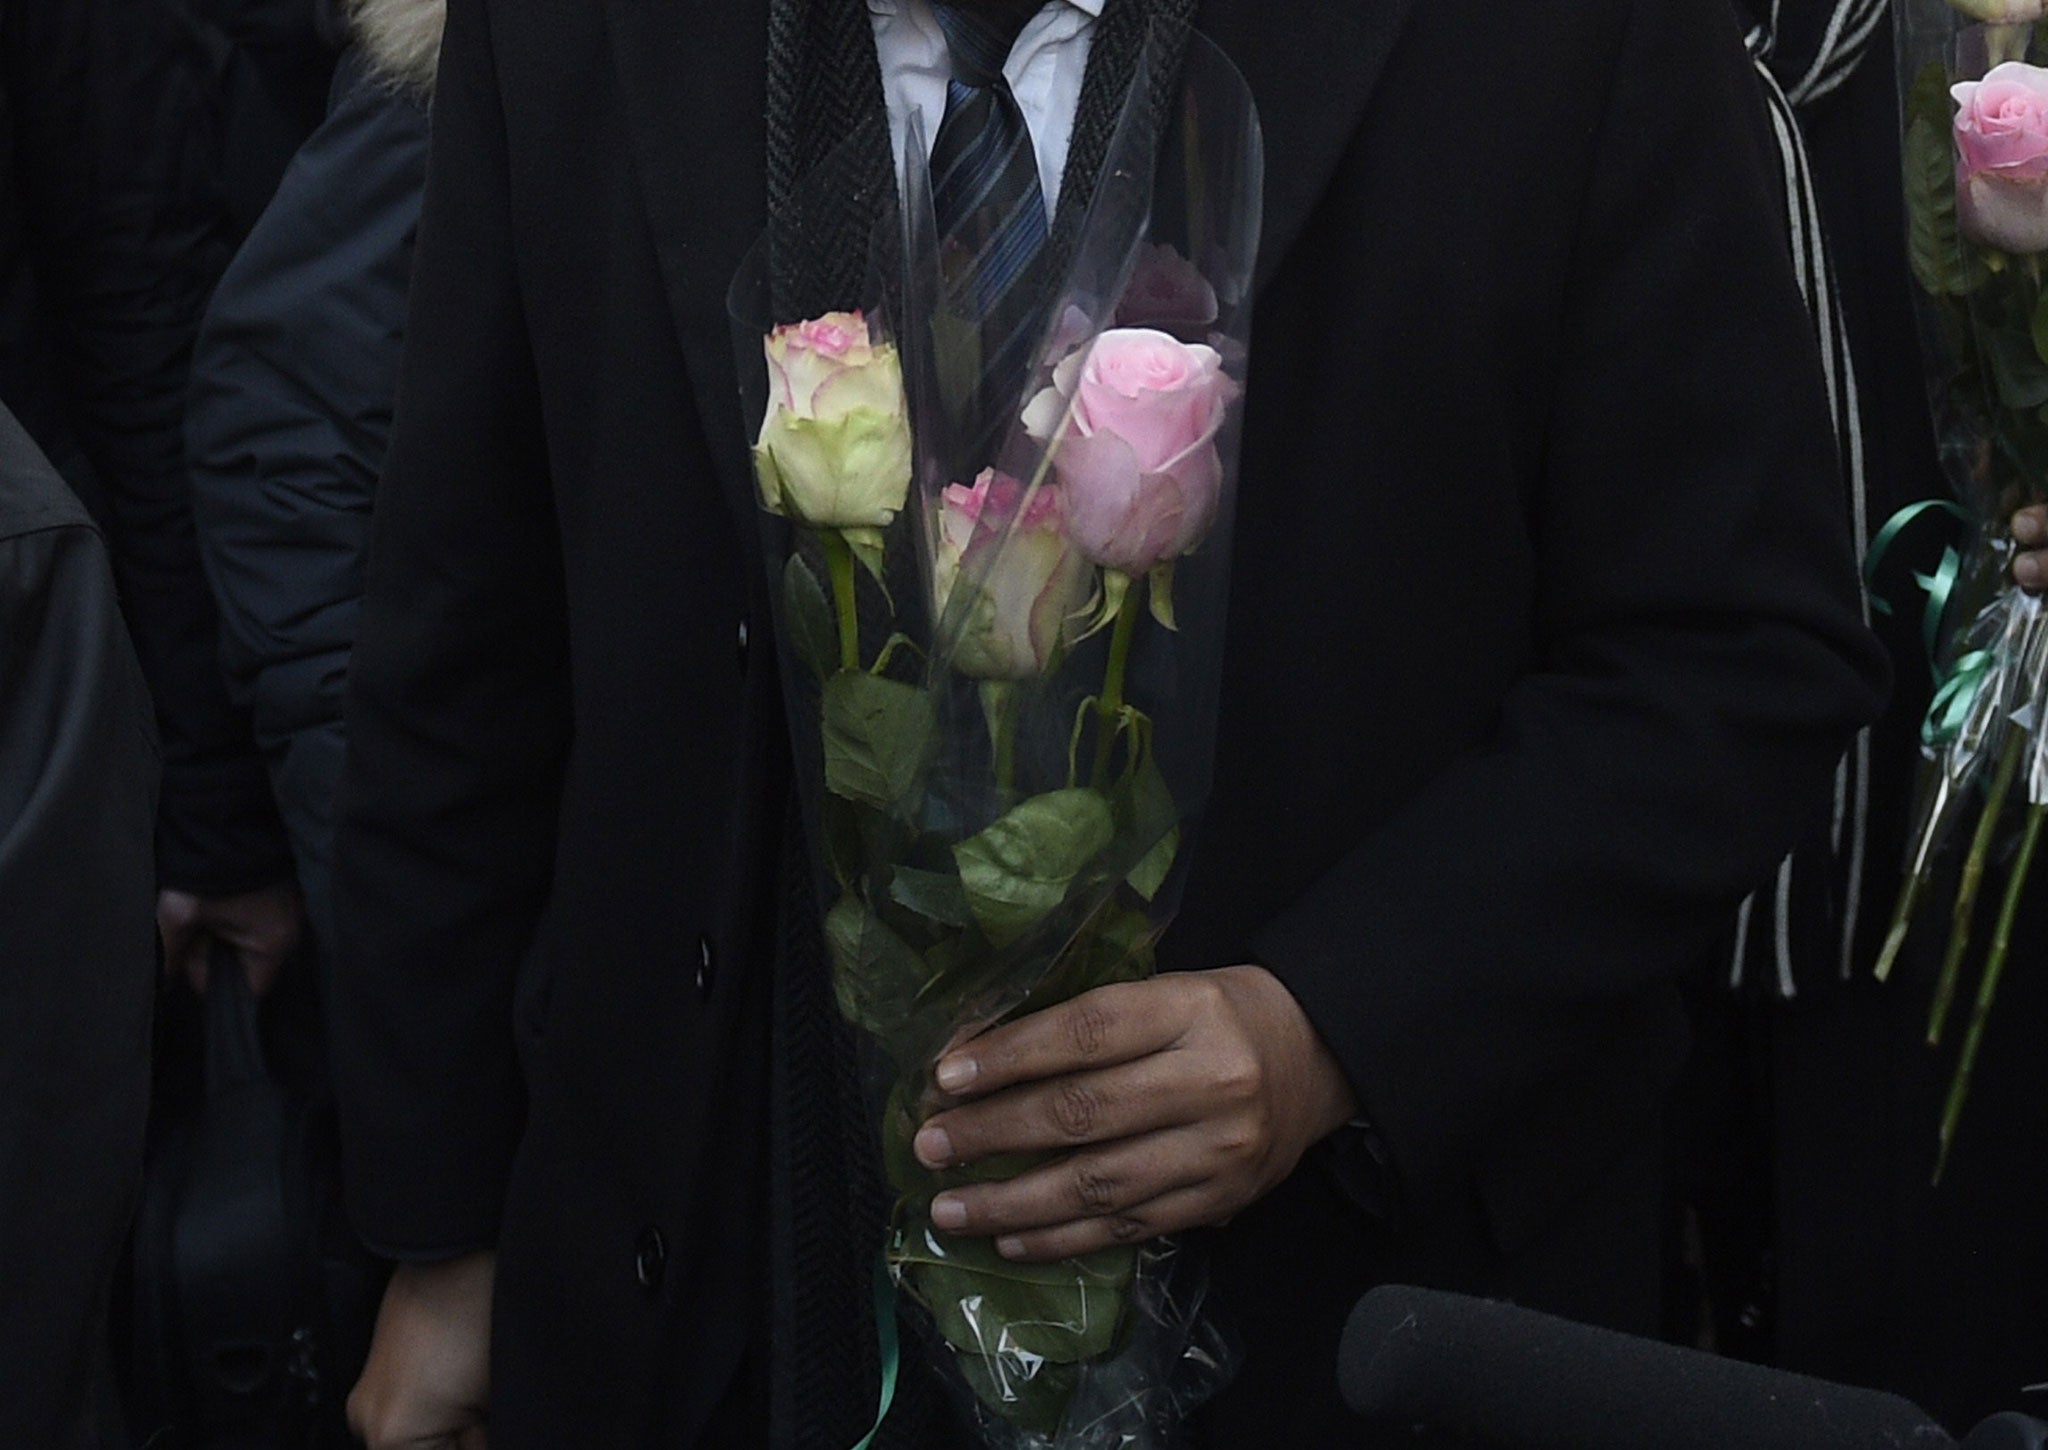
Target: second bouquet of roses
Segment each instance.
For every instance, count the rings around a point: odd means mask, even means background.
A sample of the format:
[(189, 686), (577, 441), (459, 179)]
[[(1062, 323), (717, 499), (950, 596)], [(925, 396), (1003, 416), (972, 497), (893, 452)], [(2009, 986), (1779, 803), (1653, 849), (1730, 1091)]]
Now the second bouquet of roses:
[(2048, 491), (2048, 16), (2045, 0), (1901, 0), (1895, 8), (1905, 131), (1903, 148), (1909, 243), (1941, 460), (1956, 498), (1917, 506), (1889, 524), (1871, 551), (1874, 567), (1897, 532), (1927, 508), (1940, 508), (1965, 521), (1970, 539), (1920, 581), (1928, 594), (1923, 629), (1938, 688), (1922, 730), (1923, 764), (1904, 884), (1876, 973), (1888, 975), (1941, 871), (1943, 849), (1957, 835), (1968, 842), (1955, 877), (1946, 948), (1928, 1025), (1928, 1043), (1940, 1045), (1973, 947), (1985, 941), (1986, 896), (1997, 903), (1977, 992), (1940, 1125), (1936, 1178), (1953, 1144), (2048, 808), (2048, 611), (2012, 582), (2008, 519)]

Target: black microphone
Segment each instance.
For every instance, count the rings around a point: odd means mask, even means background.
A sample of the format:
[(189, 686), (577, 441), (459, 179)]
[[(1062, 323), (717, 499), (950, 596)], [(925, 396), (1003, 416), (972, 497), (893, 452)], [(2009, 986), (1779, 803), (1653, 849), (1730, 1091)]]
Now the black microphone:
[(1583, 1325), (1495, 1302), (1404, 1286), (1383, 1286), (1367, 1294), (1350, 1315), (1339, 1354), (1339, 1379), (1348, 1404), (1367, 1419), (1452, 1432), (1497, 1450), (1955, 1450), (1955, 1441), (1919, 1409), (1897, 1396), (1842, 1386)]
[(2039, 1420), (2013, 1413), (1995, 1415), (1977, 1427), (1963, 1444), (1962, 1450), (2048, 1450), (2048, 1426)]

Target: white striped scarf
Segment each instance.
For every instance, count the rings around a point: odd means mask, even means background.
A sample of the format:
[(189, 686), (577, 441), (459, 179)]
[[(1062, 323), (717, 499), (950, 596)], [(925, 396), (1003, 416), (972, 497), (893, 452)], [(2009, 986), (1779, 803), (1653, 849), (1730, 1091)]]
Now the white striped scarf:
[[(1811, 313), (1820, 348), (1832, 420), (1838, 443), (1859, 565), (1867, 548), (1869, 518), (1864, 446), (1858, 391), (1836, 282), (1799, 117), (1799, 110), (1835, 92), (1854, 72), (1887, 12), (1888, 0), (1835, 0), (1820, 46), (1803, 65), (1775, 53), (1782, 0), (1771, 0), (1768, 18), (1755, 24), (1744, 38), (1763, 90), (1780, 157), (1789, 223), (1789, 240), (1799, 287)], [(1804, 873), (1833, 871), (1841, 883), (1838, 969), (1845, 980), (1853, 972), (1863, 902), (1861, 889), (1867, 855), (1871, 774), (1871, 734), (1865, 729), (1837, 767), (1830, 835), (1831, 861), (1813, 861), (1795, 852), (1779, 865), (1774, 888), (1751, 895), (1739, 908), (1728, 985), (1737, 989), (1751, 976), (1759, 906), (1769, 915), (1768, 947), (1778, 994), (1788, 999), (1797, 994), (1791, 921), (1795, 883)], [(1861, 607), (1869, 623), (1868, 598)]]

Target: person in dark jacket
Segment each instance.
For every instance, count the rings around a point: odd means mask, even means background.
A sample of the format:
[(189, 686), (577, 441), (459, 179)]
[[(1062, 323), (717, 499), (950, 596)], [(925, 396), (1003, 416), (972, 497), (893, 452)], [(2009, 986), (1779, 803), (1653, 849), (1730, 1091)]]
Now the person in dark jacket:
[(126, 616), (154, 702), (164, 745), (164, 784), (156, 837), (161, 923), (168, 964), (202, 980), (211, 938), (228, 940), (261, 988), (292, 952), (300, 925), (285, 841), (245, 714), (231, 704), (219, 671), (215, 616), (194, 537), (181, 428), (191, 343), (208, 291), (228, 256), (217, 164), (202, 118), (209, 111), (203, 39), (183, 14), (159, 0), (128, 4), (105, 0), (0, 0), (0, 394), (69, 478), (106, 533)]
[(139, 1187), (149, 1083), (149, 1030), (155, 961), (151, 835), (160, 767), (150, 703), (116, 600), (107, 549), (87, 513), (10, 412), (0, 406), (0, 1306), (0, 1444), (44, 1450), (112, 1450), (123, 1443), (111, 1417), (107, 1330), (110, 1288)]
[[(1768, 1333), (1760, 1348), (1788, 1369), (1903, 1393), (1951, 1426), (1967, 1426), (1998, 1410), (2040, 1408), (2029, 1388), (2048, 1380), (2048, 1243), (2040, 1208), (2048, 1199), (2048, 1096), (2041, 1091), (2039, 1040), (2048, 1016), (2048, 877), (2036, 869), (1960, 1129), (1941, 1184), (1931, 1184), (1941, 1112), (1961, 1033), (1953, 1028), (1941, 1053), (1925, 1045), (1927, 1016), (1947, 937), (1946, 903), (1927, 907), (1888, 983), (1870, 977), (1907, 849), (1922, 720), (1932, 691), (1913, 572), (1932, 572), (1947, 537), (1934, 519), (1902, 538), (1875, 582), (1897, 607), (1875, 621), (1894, 662), (1898, 691), (1871, 738), (1870, 848), (1861, 882), (1864, 922), (1846, 961), (1834, 935), (1798, 939), (1793, 950), (1811, 967), (1791, 1001), (1751, 1004), (1744, 1055), (1765, 1065), (1754, 1112), (1769, 1172), (1770, 1288), (1754, 1305)], [(1952, 494), (1938, 464), (1907, 255), (1892, 18), (1869, 0), (1750, 0), (1749, 11), (1778, 19), (1775, 66), (1795, 96), (1858, 385), (1866, 538), (1907, 505)], [(2015, 562), (2022, 584), (2048, 581), (2039, 509), (2015, 519), (2014, 534), (2033, 547)]]
[[(1621, 1328), (1656, 1327), (1659, 1109), (1687, 1037), (1675, 981), (1828, 803), (1840, 751), (1879, 708), (1884, 667), (1860, 617), (1810, 327), (1787, 264), (1753, 78), (1726, 7), (1652, 0), (1534, 0), (1502, 26), (1427, 0), (1111, 1), (1099, 8), (1073, 134), (1104, 139), (1151, 18), (1193, 17), (1248, 77), (1267, 135), (1267, 200), (1212, 801), (1159, 977), (1038, 1018), (1049, 1079), (940, 1119), (970, 1156), (1028, 1136), (1090, 1042), (1133, 1054), (1104, 1064), (1096, 1131), (1074, 1133), (1037, 1214), (1002, 1188), (973, 1194), (967, 1230), (1137, 1236), (1213, 1222), (1214, 1304), (1243, 1330), (1244, 1365), (1190, 1442), (1223, 1447), (1375, 1443), (1338, 1403), (1333, 1365), (1344, 1312), (1387, 1278), (1492, 1293)], [(733, 271), (809, 158), (887, 123), (888, 80), (864, 0), (760, 0), (712, 5), (451, 0), (394, 443), (377, 498), (336, 849), (336, 1051), (355, 1216), (370, 1242), (400, 1260), (355, 1410), (370, 1445), (837, 1447), (867, 1432), (877, 1389), (869, 1238), (812, 1231), (849, 1195), (834, 1162), (829, 990), (787, 835), (789, 752), (726, 301)], [(1307, 1145), (1377, 1147), (1393, 1191), (1374, 1198)], [(1109, 1130), (1143, 1140), (1142, 1173), (1100, 1177)], [(907, 1390), (878, 1444), (959, 1445), (907, 1416)], [(1061, 196), (1087, 198), (1095, 149), (1074, 145)], [(1167, 1023), (1214, 1050), (1153, 1052)]]
[(355, 16), (361, 40), (340, 62), (332, 111), (288, 167), (276, 194), (216, 288), (197, 340), (186, 434), (200, 542), (221, 614), (223, 658), (235, 696), (250, 709), (322, 955), (331, 950), (330, 877), (333, 801), (344, 752), (342, 715), (349, 651), (355, 639), (373, 494), (388, 440), (396, 391), (412, 252), (426, 170), (429, 90), (438, 43), (442, 0), (366, 0)]

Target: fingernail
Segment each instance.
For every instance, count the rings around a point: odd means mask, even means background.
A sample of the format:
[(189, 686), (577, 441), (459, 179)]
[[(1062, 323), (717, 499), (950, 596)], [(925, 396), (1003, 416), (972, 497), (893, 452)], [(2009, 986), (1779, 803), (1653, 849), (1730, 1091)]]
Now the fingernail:
[(978, 1064), (970, 1057), (956, 1057), (943, 1059), (936, 1068), (935, 1077), (940, 1088), (949, 1092), (956, 1092), (970, 1085), (978, 1074)]
[(1023, 1257), (1026, 1251), (1023, 1241), (1016, 1236), (1004, 1236), (996, 1240), (997, 1251), (1003, 1258), (1014, 1259)]
[(917, 1158), (928, 1167), (936, 1168), (945, 1166), (952, 1161), (952, 1151), (949, 1137), (944, 1129), (936, 1126), (927, 1126), (917, 1134), (914, 1144)]
[(2035, 556), (2029, 555), (2019, 558), (2014, 567), (2014, 576), (2022, 586), (2031, 589), (2040, 587), (2043, 582), (2043, 571), (2041, 563)]
[(965, 1204), (959, 1199), (951, 1195), (942, 1195), (932, 1201), (931, 1219), (940, 1230), (957, 1231), (965, 1228), (968, 1216)]
[(2031, 511), (2020, 513), (2015, 519), (2012, 530), (2014, 538), (2019, 542), (2029, 544), (2042, 542), (2048, 530), (2040, 515)]

